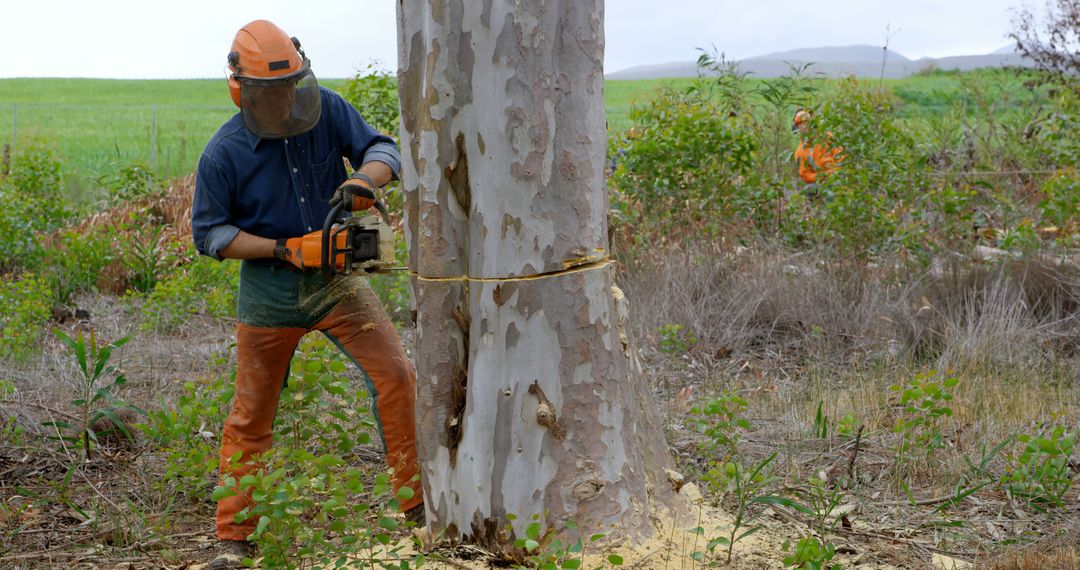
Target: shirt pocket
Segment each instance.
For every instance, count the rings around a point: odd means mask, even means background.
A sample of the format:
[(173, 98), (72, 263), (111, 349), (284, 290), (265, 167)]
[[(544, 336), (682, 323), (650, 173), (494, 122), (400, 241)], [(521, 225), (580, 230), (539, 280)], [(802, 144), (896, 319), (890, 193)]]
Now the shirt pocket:
[(344, 165), (338, 149), (331, 149), (323, 159), (314, 163), (311, 171), (312, 177), (310, 190), (314, 197), (328, 200), (334, 191), (345, 178)]

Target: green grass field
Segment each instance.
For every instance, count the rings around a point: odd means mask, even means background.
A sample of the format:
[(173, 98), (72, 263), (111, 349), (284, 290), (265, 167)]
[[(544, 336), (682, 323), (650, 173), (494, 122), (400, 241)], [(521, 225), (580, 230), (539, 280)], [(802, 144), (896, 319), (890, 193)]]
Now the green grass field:
[[(155, 174), (162, 177), (180, 176), (193, 171), (202, 147), (219, 125), (235, 112), (223, 80), (1, 79), (0, 84), (0, 145), (15, 143), (16, 148), (37, 142), (53, 146), (68, 166), (68, 195), (82, 195), (102, 186), (106, 178), (133, 164), (152, 165)], [(901, 116), (917, 120), (959, 108), (967, 114), (979, 114), (990, 106), (1029, 105), (1036, 96), (1024, 89), (1022, 81), (1004, 71), (984, 71), (964, 74), (940, 73), (883, 82), (899, 98)], [(606, 83), (605, 100), (609, 129), (618, 134), (630, 126), (629, 112), (632, 106), (646, 101), (662, 88), (684, 89), (692, 84), (691, 78), (635, 81), (613, 80)], [(323, 84), (335, 90), (344, 86), (344, 79), (326, 79)], [(827, 92), (835, 82), (822, 79), (818, 88)]]

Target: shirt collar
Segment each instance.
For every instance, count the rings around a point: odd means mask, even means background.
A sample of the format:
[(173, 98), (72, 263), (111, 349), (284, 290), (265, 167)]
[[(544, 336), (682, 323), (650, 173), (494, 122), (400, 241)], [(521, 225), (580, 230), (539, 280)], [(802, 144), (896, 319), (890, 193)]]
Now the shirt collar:
[(246, 136), (253, 151), (256, 150), (259, 144), (263, 139), (254, 133), (244, 125), (242, 129)]

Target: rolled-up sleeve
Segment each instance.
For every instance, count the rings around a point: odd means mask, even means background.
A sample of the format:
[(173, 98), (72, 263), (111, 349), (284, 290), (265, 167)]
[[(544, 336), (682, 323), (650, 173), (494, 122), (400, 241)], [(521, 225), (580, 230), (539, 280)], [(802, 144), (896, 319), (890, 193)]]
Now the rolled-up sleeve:
[(204, 152), (198, 163), (195, 192), (192, 211), (192, 232), (194, 244), (200, 253), (221, 261), (220, 251), (228, 245), (240, 231), (233, 223), (229, 211), (231, 182), (227, 172), (210, 156)]
[(399, 179), (400, 165), (400, 156), (397, 148), (395, 144), (387, 142), (378, 142), (368, 148), (363, 157), (362, 163), (365, 164), (371, 162), (381, 162), (387, 165), (392, 171), (394, 180)]

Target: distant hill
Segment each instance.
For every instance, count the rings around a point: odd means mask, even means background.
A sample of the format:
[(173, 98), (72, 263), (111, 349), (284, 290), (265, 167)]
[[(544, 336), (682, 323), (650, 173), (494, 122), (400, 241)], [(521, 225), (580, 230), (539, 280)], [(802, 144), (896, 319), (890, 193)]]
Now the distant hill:
[[(1030, 62), (1015, 53), (1010, 45), (985, 55), (961, 56), (938, 58), (924, 58), (914, 61), (897, 52), (889, 50), (886, 54), (883, 70), (882, 61), (883, 51), (881, 47), (863, 45), (797, 49), (751, 57), (740, 61), (740, 68), (752, 77), (763, 78), (779, 77), (788, 74), (792, 66), (812, 63), (809, 73), (831, 77), (842, 77), (846, 76), (869, 77), (903, 78), (927, 69), (957, 70), (966, 71), (979, 68), (1013, 66), (1029, 66)], [(694, 62), (673, 62), (665, 64), (639, 66), (607, 74), (607, 79), (647, 79), (693, 77), (697, 75), (697, 68)]]
[[(854, 45), (852, 46), (826, 47), (798, 49), (752, 57), (743, 61), (758, 61), (762, 60), (791, 61), (826, 63), (881, 63), (883, 51), (881, 47), (866, 45)], [(898, 62), (911, 62), (908, 58), (894, 51), (888, 50), (888, 60)]]

